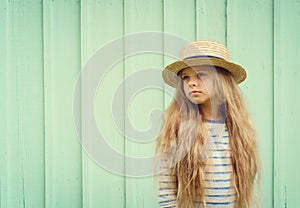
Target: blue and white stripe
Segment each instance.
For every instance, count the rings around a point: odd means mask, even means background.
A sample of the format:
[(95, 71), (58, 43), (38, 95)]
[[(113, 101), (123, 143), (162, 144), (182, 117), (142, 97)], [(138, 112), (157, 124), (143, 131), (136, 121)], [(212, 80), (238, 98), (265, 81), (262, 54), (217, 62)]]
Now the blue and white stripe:
[[(236, 192), (233, 183), (232, 172), (233, 170), (231, 160), (231, 153), (229, 144), (229, 140), (228, 131), (224, 122), (220, 123), (216, 122), (209, 122), (208, 120), (207, 124), (211, 139), (214, 145), (210, 150), (210, 154), (209, 158), (205, 162), (205, 192), (206, 190), (205, 199), (207, 208), (228, 208), (235, 206), (236, 198)], [(176, 197), (177, 189), (174, 176), (170, 176), (167, 174), (161, 174), (159, 180), (159, 207), (164, 208), (176, 208)], [(196, 200), (195, 204), (203, 208), (203, 202), (197, 202)]]

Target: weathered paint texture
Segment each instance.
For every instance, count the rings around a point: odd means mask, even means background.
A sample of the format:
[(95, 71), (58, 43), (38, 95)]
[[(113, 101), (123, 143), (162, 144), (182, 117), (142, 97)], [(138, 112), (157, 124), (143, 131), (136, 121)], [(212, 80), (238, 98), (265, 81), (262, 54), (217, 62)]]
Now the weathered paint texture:
[[(300, 120), (300, 93), (300, 58), (300, 0), (259, 0), (255, 1), (239, 0), (105, 0), (1, 0), (0, 5), (0, 116), (0, 207), (46, 207), (50, 208), (67, 207), (99, 207), (126, 208), (157, 207), (155, 182), (153, 176), (141, 177), (126, 177), (104, 169), (81, 145), (77, 136), (87, 132), (76, 131), (73, 120), (72, 104), (75, 86), (79, 73), (95, 52), (115, 40), (121, 40), (126, 35), (137, 33), (156, 32), (166, 33), (188, 41), (199, 39), (209, 39), (221, 42), (228, 46), (232, 60), (244, 66), (248, 72), (248, 78), (241, 86), (246, 98), (258, 134), (263, 174), (261, 185), (261, 203), (264, 208), (298, 207), (300, 203), (298, 195), (300, 169), (297, 154), (300, 148), (299, 135), (297, 131)], [(95, 108), (91, 109), (94, 113), (97, 125), (106, 140), (119, 154), (134, 157), (152, 157), (155, 145), (155, 136), (144, 142), (135, 141), (129, 136), (152, 129), (157, 133), (161, 125), (156, 109), (162, 110), (168, 105), (172, 97), (162, 82), (158, 86), (140, 89), (131, 95), (132, 89), (138, 89), (140, 82), (126, 81), (146, 69), (155, 68), (153, 75), (140, 77), (145, 83), (160, 76), (160, 70), (176, 57), (163, 56), (167, 41), (162, 36), (154, 46), (163, 53), (142, 52), (135, 54), (127, 54), (134, 46), (121, 41), (118, 47), (122, 52), (124, 59), (116, 60), (114, 66), (108, 71), (100, 82), (93, 100)], [(118, 165), (126, 171), (144, 167), (132, 165), (127, 160), (119, 161), (115, 158), (102, 158)], [(75, 109), (80, 112), (84, 107), (86, 100), (82, 98), (82, 104)], [(117, 117), (112, 117), (112, 111), (117, 111)], [(99, 152), (104, 151), (99, 146)]]

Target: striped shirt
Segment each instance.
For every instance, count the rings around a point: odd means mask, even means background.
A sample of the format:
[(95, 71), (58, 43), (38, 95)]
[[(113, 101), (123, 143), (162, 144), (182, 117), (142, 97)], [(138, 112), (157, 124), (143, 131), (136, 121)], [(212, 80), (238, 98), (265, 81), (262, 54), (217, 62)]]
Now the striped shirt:
[[(229, 138), (228, 131), (224, 122), (208, 121), (206, 122), (209, 133), (209, 136), (211, 140), (213, 145), (210, 149), (210, 154), (208, 158), (205, 162), (205, 167), (204, 171), (205, 175), (205, 199), (207, 208), (230, 208), (235, 206), (236, 198), (236, 192), (233, 183), (232, 172), (233, 170), (231, 160), (231, 153), (229, 143)], [(176, 208), (176, 198), (177, 188), (175, 182), (175, 176), (170, 176), (168, 173), (164, 172), (159, 175), (159, 193), (158, 200), (160, 208)], [(203, 207), (203, 203), (195, 201), (196, 207)], [(166, 169), (164, 166), (160, 168)]]

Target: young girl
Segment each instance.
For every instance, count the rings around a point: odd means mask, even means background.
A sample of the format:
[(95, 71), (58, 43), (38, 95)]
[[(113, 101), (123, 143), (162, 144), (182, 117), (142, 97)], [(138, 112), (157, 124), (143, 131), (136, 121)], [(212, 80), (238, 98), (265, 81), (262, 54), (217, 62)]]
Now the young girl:
[(246, 72), (242, 67), (229, 61), (227, 48), (218, 42), (208, 41), (198, 41), (185, 45), (180, 52), (181, 60), (168, 65), (163, 72), (163, 79), (169, 85), (176, 88), (176, 93), (175, 97), (166, 111), (164, 124), (157, 141), (157, 151), (161, 156), (159, 180), (159, 207), (176, 207), (180, 208), (201, 207), (226, 207), (251, 208), (258, 205), (254, 196), (254, 184), (259, 168), (256, 140), (256, 136), (246, 109), (243, 103), (242, 96), (238, 86), (246, 77)]

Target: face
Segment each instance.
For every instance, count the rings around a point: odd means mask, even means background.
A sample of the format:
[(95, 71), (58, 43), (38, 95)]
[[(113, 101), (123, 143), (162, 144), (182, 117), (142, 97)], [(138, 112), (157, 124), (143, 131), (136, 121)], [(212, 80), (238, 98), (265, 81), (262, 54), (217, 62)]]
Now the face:
[(200, 105), (211, 105), (211, 100), (209, 99), (215, 95), (215, 91), (213, 86), (214, 84), (212, 74), (212, 70), (214, 70), (214, 66), (196, 66), (192, 68), (186, 68), (182, 70), (181, 74), (181, 78), (183, 82), (183, 86), (184, 92), (186, 96), (192, 103)]

